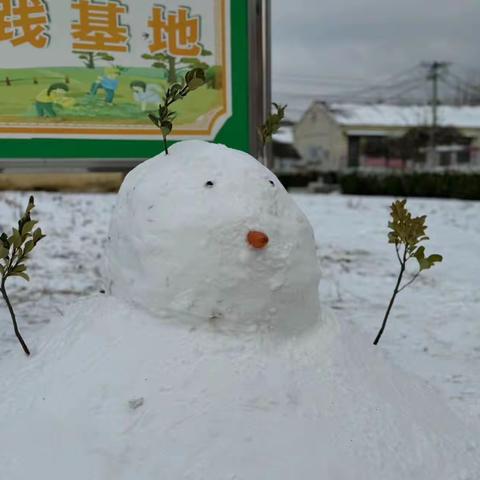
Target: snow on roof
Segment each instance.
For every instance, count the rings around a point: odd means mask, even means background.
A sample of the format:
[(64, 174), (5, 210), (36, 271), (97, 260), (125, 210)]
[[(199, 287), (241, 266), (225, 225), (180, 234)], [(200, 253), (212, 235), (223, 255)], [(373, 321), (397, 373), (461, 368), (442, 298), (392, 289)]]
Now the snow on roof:
[[(405, 106), (378, 104), (374, 105), (341, 104), (330, 104), (328, 108), (338, 123), (347, 126), (358, 126), (362, 125), (392, 127), (410, 127), (430, 124), (432, 112), (430, 106)], [(462, 107), (450, 106), (438, 106), (438, 124), (444, 126), (454, 126), (460, 128), (480, 128), (480, 106), (466, 106)]]
[(294, 144), (293, 130), (291, 126), (283, 126), (279, 128), (279, 130), (274, 134), (273, 135), (273, 139), (275, 142), (287, 144)]

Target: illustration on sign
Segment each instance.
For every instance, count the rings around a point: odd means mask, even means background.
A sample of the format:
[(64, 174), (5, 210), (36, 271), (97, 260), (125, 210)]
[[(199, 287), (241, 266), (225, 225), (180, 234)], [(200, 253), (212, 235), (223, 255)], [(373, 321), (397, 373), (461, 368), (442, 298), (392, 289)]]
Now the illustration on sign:
[(151, 123), (146, 114), (156, 111), (166, 89), (175, 82), (181, 82), (186, 72), (194, 66), (205, 70), (207, 83), (179, 103), (172, 137), (200, 137), (212, 140), (231, 113), (229, 12), (228, 0), (165, 1), (161, 4), (153, 0), (0, 0), (0, 136), (12, 138), (34, 137), (67, 138), (158, 138), (158, 130)]

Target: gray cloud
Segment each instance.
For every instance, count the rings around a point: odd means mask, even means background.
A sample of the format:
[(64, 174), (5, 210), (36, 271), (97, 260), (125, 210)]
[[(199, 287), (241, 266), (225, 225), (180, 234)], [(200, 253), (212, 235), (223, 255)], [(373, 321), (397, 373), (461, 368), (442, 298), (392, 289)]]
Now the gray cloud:
[[(480, 4), (475, 0), (302, 0), (295, 2), (288, 0), (272, 0), (272, 29), (273, 81), (275, 97), (280, 101), (287, 99), (297, 105), (309, 103), (304, 100), (292, 100), (291, 92), (299, 82), (314, 97), (326, 92), (357, 88), (365, 84), (380, 82), (423, 61), (442, 60), (453, 62), (453, 68), (465, 77), (474, 78), (474, 72), (468, 72), (467, 68), (480, 69), (480, 58), (478, 54), (480, 35)], [(322, 82), (313, 82), (317, 78)]]

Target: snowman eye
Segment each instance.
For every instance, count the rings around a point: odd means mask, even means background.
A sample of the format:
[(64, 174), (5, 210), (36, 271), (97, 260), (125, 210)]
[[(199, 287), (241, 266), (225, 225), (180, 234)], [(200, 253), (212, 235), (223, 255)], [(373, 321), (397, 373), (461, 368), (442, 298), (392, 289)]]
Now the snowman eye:
[(275, 187), (275, 183), (271, 180), (269, 180), (269, 184), (270, 183), (272, 187)]
[(214, 186), (214, 182), (209, 180), (209, 182), (208, 180), (205, 184), (205, 187), (210, 188), (212, 188)]

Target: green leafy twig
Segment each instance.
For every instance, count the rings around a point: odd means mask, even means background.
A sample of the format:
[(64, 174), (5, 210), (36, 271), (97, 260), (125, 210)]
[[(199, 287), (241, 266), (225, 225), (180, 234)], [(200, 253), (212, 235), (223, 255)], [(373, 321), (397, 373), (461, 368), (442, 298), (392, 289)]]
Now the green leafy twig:
[(173, 121), (177, 114), (168, 108), (176, 101), (184, 98), (190, 92), (202, 86), (206, 82), (204, 69), (198, 68), (194, 68), (186, 73), (183, 85), (176, 83), (171, 86), (166, 92), (164, 97), (163, 104), (159, 104), (158, 116), (153, 114), (147, 115), (150, 119), (161, 131), (163, 139), (165, 152), (168, 156), (167, 137), (173, 129)]
[[(377, 345), (384, 331), (388, 318), (396, 297), (399, 293), (414, 282), (423, 270), (430, 269), (434, 264), (443, 260), (442, 255), (434, 254), (425, 257), (425, 246), (418, 246), (421, 242), (430, 239), (426, 235), (426, 216), (413, 217), (406, 207), (406, 200), (392, 202), (391, 208), (391, 221), (388, 225), (390, 229), (388, 236), (388, 242), (395, 245), (396, 253), (400, 266), (400, 270), (394, 290), (386, 311), (381, 327), (373, 343)], [(406, 269), (406, 264), (411, 258), (415, 258), (419, 266), (419, 270), (408, 282), (401, 286), (402, 279)]]
[(40, 228), (35, 228), (37, 221), (31, 219), (31, 212), (35, 206), (33, 195), (29, 200), (28, 205), (24, 213), (18, 222), (18, 228), (13, 228), (10, 237), (5, 233), (0, 234), (0, 271), (1, 277), (0, 290), (10, 313), (15, 333), (25, 353), (30, 356), (30, 352), (20, 333), (14, 311), (6, 290), (6, 280), (10, 277), (20, 277), (28, 281), (30, 280), (25, 262), (39, 241), (45, 237)]
[(264, 146), (268, 143), (272, 141), (273, 134), (277, 132), (281, 126), (281, 122), (285, 115), (285, 110), (287, 105), (282, 106), (276, 103), (272, 103), (276, 110), (276, 113), (272, 113), (267, 117), (266, 121), (262, 126), (258, 127), (258, 133), (261, 141)]

